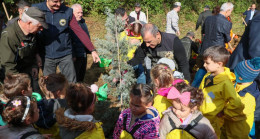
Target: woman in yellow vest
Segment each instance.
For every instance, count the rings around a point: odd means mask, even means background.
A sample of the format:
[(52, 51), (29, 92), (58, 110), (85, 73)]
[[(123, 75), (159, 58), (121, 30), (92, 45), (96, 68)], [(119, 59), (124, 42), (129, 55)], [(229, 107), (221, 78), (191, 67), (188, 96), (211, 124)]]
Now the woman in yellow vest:
[(60, 135), (62, 139), (105, 139), (104, 133), (102, 127), (102, 123), (95, 120), (92, 114), (94, 111), (95, 104), (96, 100), (96, 96), (92, 91), (90, 88), (86, 87), (86, 85), (81, 83), (75, 83), (77, 84), (73, 84), (69, 85), (67, 95), (66, 93), (66, 98), (68, 105), (70, 108), (66, 110), (62, 109), (58, 109), (56, 112), (56, 117), (58, 125), (59, 123), (60, 129)]

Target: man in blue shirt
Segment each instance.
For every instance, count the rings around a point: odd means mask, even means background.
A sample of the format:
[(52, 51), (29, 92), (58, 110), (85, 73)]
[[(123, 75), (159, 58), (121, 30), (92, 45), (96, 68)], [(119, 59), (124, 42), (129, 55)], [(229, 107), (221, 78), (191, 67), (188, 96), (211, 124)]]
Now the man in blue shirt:
[(254, 15), (257, 11), (256, 8), (256, 4), (252, 4), (251, 7), (247, 8), (249, 9), (242, 14), (245, 15), (246, 15), (245, 22), (248, 24), (249, 21), (251, 21)]
[(79, 26), (71, 8), (67, 7), (63, 4), (63, 0), (47, 0), (44, 2), (33, 5), (33, 6), (37, 7), (42, 10), (46, 14), (45, 19), (46, 17), (46, 22), (49, 26), (49, 28), (42, 31), (41, 35), (39, 40), (41, 41), (40, 45), (42, 45), (44, 49), (44, 57), (45, 57), (43, 73), (46, 76), (50, 74), (55, 73), (58, 65), (61, 73), (65, 75), (69, 82), (76, 82), (76, 75), (72, 58), (72, 47), (70, 29), (74, 32), (87, 49), (91, 52), (94, 62), (100, 62), (100, 59), (93, 45), (85, 31)]

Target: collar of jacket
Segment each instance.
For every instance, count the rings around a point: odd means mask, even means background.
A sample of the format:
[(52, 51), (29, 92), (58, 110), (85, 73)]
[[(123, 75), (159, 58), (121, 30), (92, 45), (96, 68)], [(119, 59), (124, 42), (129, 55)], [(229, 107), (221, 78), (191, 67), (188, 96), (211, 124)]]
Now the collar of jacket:
[[(63, 4), (61, 4), (60, 7), (60, 9), (53, 12), (55, 13), (56, 12), (60, 12), (64, 13), (66, 10), (66, 6)], [(46, 12), (51, 12), (51, 10), (47, 7), (47, 3), (46, 1), (43, 5), (43, 11)]]
[[(235, 81), (235, 74), (231, 72), (229, 68), (225, 67), (224, 68), (224, 72), (221, 73), (217, 75), (213, 78), (213, 84), (217, 84), (221, 82), (226, 80), (230, 80), (231, 82)], [(204, 76), (206, 77), (210, 75), (212, 73), (208, 73)]]
[(92, 122), (94, 119), (92, 115), (73, 115), (74, 112), (70, 109), (68, 109), (64, 112), (64, 116), (69, 117), (67, 118), (73, 119), (79, 121), (83, 121), (81, 122), (85, 121)]
[(21, 41), (27, 40), (31, 40), (30, 39), (32, 35), (32, 34), (25, 35), (22, 30), (18, 23), (18, 20), (14, 22), (14, 29), (16, 33), (17, 34), (19, 39), (21, 39)]

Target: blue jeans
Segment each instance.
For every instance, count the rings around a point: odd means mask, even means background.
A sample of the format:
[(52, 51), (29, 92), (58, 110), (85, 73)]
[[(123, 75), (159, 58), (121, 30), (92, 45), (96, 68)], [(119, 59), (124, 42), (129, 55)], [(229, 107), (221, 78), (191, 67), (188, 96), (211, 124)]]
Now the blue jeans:
[(191, 85), (192, 87), (199, 88), (199, 87), (204, 76), (207, 72), (204, 68), (201, 68), (196, 72), (195, 77)]
[(140, 84), (138, 83), (145, 84), (146, 84), (146, 77), (144, 71), (144, 66), (143, 68), (142, 64), (137, 65), (133, 66), (133, 68), (135, 71), (135, 73), (137, 77), (137, 83)]
[(62, 74), (67, 78), (68, 82), (73, 83), (77, 82), (76, 81), (76, 74), (72, 58), (72, 55), (68, 55), (60, 58), (57, 58), (53, 59), (45, 58), (44, 68), (43, 72), (44, 76), (46, 76), (53, 73), (56, 73), (56, 69), (58, 65)]

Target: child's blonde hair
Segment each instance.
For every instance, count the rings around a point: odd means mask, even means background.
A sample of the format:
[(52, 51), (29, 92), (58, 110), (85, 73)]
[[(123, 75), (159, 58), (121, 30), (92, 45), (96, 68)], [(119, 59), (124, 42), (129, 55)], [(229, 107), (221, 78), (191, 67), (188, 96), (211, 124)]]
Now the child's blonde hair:
[(23, 90), (28, 90), (29, 87), (31, 83), (31, 79), (30, 78), (27, 74), (23, 73), (20, 73), (16, 74), (7, 74), (4, 81), (4, 95), (9, 99), (16, 96), (23, 96), (22, 91)]
[(169, 66), (166, 64), (161, 63), (163, 64), (158, 64), (151, 69), (151, 78), (154, 83), (156, 79), (157, 79), (159, 83), (157, 87), (160, 88), (164, 87), (168, 87), (172, 86), (172, 84), (174, 80), (173, 73)]

